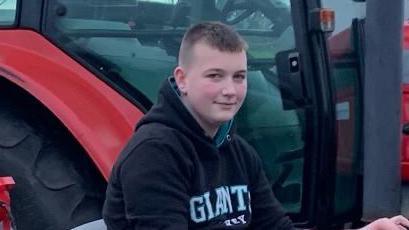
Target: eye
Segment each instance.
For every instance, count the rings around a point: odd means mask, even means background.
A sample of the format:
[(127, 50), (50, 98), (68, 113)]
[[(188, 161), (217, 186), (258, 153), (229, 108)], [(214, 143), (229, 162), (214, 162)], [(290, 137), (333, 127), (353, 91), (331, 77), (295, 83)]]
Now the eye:
[(244, 74), (237, 74), (233, 76), (234, 80), (241, 81), (245, 80), (246, 79), (246, 75)]
[(211, 79), (219, 79), (223, 76), (221, 74), (217, 73), (212, 73), (208, 74), (205, 76)]

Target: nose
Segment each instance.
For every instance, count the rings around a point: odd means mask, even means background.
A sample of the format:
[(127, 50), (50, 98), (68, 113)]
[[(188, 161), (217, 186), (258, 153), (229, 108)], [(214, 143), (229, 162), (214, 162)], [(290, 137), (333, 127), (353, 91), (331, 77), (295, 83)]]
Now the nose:
[(235, 96), (236, 94), (236, 88), (234, 82), (231, 80), (226, 80), (224, 86), (223, 84), (222, 95), (227, 96)]

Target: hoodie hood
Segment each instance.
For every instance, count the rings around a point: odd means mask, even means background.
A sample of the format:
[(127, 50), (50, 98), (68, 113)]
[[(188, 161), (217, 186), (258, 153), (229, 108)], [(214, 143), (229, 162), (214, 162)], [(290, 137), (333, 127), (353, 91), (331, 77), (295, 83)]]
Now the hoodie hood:
[(197, 139), (197, 138), (209, 141), (219, 147), (227, 140), (230, 140), (230, 133), (233, 121), (233, 120), (226, 122), (220, 126), (214, 138), (211, 138), (205, 135), (205, 131), (194, 118), (182, 102), (180, 96), (180, 92), (173, 76), (172, 76), (163, 81), (159, 91), (158, 101), (140, 121), (137, 125), (136, 129), (144, 125), (151, 123), (160, 123), (173, 128), (177, 129), (186, 135)]

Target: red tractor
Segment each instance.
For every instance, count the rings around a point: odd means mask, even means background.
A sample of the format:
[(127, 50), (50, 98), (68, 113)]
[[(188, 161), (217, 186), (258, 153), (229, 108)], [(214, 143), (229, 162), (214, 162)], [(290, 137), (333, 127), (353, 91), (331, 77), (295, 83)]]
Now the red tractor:
[[(359, 224), (363, 217), (396, 214), (395, 207), (386, 206), (380, 213), (376, 206), (368, 208), (362, 194), (374, 188), (364, 182), (362, 178), (373, 178), (375, 172), (363, 169), (364, 162), (388, 162), (400, 164), (392, 155), (373, 156), (363, 151), (364, 142), (375, 145), (391, 140), (391, 153), (398, 153), (398, 136), (391, 133), (399, 128), (399, 121), (375, 141), (365, 134), (363, 83), (365, 62), (376, 56), (365, 57), (361, 40), (380, 28), (363, 30), (364, 21), (360, 10), (362, 6), (370, 12), (366, 23), (371, 26), (380, 13), (390, 21), (383, 29), (401, 25), (400, 4), (388, 4), (381, 0), (368, 2), (328, 0), (74, 0), (0, 0), (0, 177), (12, 177), (16, 185), (10, 190), (11, 179), (0, 185), (0, 221), (6, 226), (18, 229), (84, 229), (95, 221), (101, 223), (101, 209), (105, 196), (106, 182), (115, 159), (130, 137), (137, 122), (150, 108), (155, 101), (160, 82), (172, 73), (177, 61), (178, 48), (184, 32), (190, 25), (203, 20), (218, 20), (233, 26), (249, 43), (248, 58), (248, 96), (235, 120), (238, 132), (256, 149), (263, 161), (265, 170), (275, 194), (298, 227), (328, 229), (341, 227), (346, 223)], [(339, 32), (338, 28), (353, 28), (348, 36), (338, 37), (337, 44), (347, 44), (346, 49), (334, 49), (326, 43), (333, 41)], [(390, 188), (384, 183), (400, 181), (394, 170), (377, 170), (384, 176), (390, 176), (391, 180), (379, 182), (376, 186)], [(379, 72), (401, 68), (397, 62), (390, 65), (373, 67)], [(400, 196), (400, 189), (381, 198), (387, 202)], [(395, 43), (379, 36), (384, 45), (394, 50)], [(400, 30), (391, 30), (388, 38), (401, 38)], [(402, 49), (392, 52), (388, 60), (399, 59)], [(394, 107), (394, 97), (385, 96), (381, 100)], [(375, 121), (379, 125), (386, 119), (394, 119), (394, 113)], [(334, 20), (334, 12), (323, 7), (331, 7), (337, 15), (348, 14)], [(7, 197), (10, 192), (11, 207)]]

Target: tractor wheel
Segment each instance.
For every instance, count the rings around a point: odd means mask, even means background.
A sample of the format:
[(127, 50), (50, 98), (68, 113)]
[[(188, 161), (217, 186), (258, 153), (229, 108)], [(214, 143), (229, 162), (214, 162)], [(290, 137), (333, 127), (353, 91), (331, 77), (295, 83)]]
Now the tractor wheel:
[(55, 119), (44, 109), (39, 109), (42, 105), (34, 101), (29, 102), (25, 101), (19, 102), (13, 99), (20, 96), (5, 94), (0, 86), (0, 176), (12, 176), (17, 183), (11, 191), (11, 207), (14, 224), (17, 230), (63, 230), (72, 228), (101, 218), (101, 211), (104, 198), (106, 183), (93, 165), (84, 151), (65, 128)]

